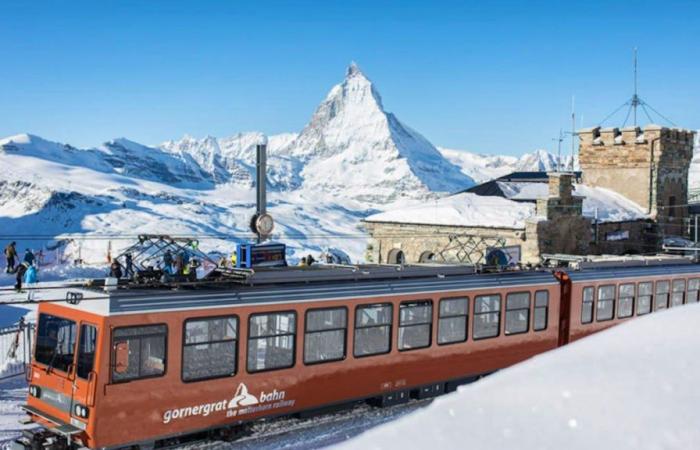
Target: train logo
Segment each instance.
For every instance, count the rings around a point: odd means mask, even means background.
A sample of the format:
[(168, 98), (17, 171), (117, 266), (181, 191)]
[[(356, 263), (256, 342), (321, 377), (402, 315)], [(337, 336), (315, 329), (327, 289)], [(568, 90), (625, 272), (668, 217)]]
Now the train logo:
[(279, 391), (276, 389), (268, 393), (261, 391), (258, 396), (253, 395), (248, 392), (248, 388), (244, 383), (240, 383), (235, 392), (233, 398), (199, 405), (167, 410), (163, 415), (163, 423), (168, 424), (174, 420), (197, 416), (201, 416), (206, 417), (215, 412), (226, 411), (226, 417), (232, 417), (255, 413), (275, 409), (294, 406), (295, 400), (286, 400), (286, 390)]
[(247, 387), (244, 383), (240, 383), (233, 398), (230, 401), (228, 405), (228, 409), (236, 408), (240, 406), (249, 406), (258, 404), (259, 402), (258, 398), (253, 395), (248, 393)]

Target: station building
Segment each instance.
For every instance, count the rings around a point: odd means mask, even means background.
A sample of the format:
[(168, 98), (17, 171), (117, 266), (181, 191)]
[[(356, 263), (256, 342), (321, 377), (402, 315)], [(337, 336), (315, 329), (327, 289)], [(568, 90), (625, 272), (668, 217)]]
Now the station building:
[(491, 263), (494, 256), (502, 263), (504, 254), (508, 262), (538, 264), (546, 254), (632, 254), (653, 253), (659, 250), (663, 236), (682, 236), (686, 233), (684, 220), (688, 214), (688, 173), (693, 153), (694, 131), (650, 125), (644, 128), (591, 128), (578, 131), (580, 172), (536, 172), (514, 173), (470, 188), (455, 194), (411, 207), (376, 214), (366, 218), (364, 224), (370, 235), (367, 257), (371, 262), (389, 263), (441, 261), (480, 263)]

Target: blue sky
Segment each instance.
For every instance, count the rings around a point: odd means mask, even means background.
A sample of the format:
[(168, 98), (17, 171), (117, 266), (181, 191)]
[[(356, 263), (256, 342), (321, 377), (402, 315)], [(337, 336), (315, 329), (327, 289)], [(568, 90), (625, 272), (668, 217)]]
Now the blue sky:
[[(354, 59), (382, 93), (385, 107), (437, 145), (489, 153), (518, 154), (538, 148), (556, 149), (553, 139), (561, 128), (570, 129), (570, 97), (575, 94), (578, 113), (586, 127), (597, 123), (632, 94), (632, 48), (640, 47), (640, 96), (680, 126), (699, 129), (700, 44), (700, 2), (619, 2), (615, 1), (555, 2), (533, 1), (502, 2), (396, 1), (166, 1), (50, 1), (2, 0), (0, 7), (0, 137), (25, 131), (78, 146), (92, 146), (121, 135), (149, 145), (187, 134), (225, 136), (241, 131), (260, 130), (270, 134), (301, 129), (332, 85), (340, 81), (349, 62)], [(610, 125), (621, 125), (625, 115), (620, 113)]]

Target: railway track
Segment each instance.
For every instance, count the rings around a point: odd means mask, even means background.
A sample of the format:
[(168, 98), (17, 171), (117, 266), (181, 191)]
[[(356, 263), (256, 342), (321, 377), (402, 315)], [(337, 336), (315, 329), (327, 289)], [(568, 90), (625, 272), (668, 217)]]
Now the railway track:
[(173, 447), (178, 450), (193, 450), (197, 449), (216, 450), (260, 450), (284, 448), (288, 450), (321, 448), (336, 444), (358, 435), (367, 430), (400, 417), (428, 405), (433, 399), (413, 400), (405, 404), (386, 408), (378, 408), (363, 404), (341, 411), (303, 419), (293, 418), (288, 417), (263, 421), (253, 424), (250, 429), (250, 434), (231, 442), (215, 441), (201, 441)]

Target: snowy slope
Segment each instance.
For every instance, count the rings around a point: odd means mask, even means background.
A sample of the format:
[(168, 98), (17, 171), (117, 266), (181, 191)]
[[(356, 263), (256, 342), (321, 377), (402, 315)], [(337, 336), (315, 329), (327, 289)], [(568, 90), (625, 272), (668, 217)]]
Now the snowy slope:
[(697, 331), (700, 324), (700, 305), (693, 304), (646, 316), (540, 356), (462, 388), (458, 392), (437, 400), (431, 406), (391, 423), (372, 430), (340, 447), (344, 449), (471, 448), (538, 450), (549, 449), (615, 450), (630, 449), (700, 449), (700, 429), (697, 416), (697, 405), (700, 400), (700, 384), (696, 381), (700, 370), (700, 361), (697, 357)]

